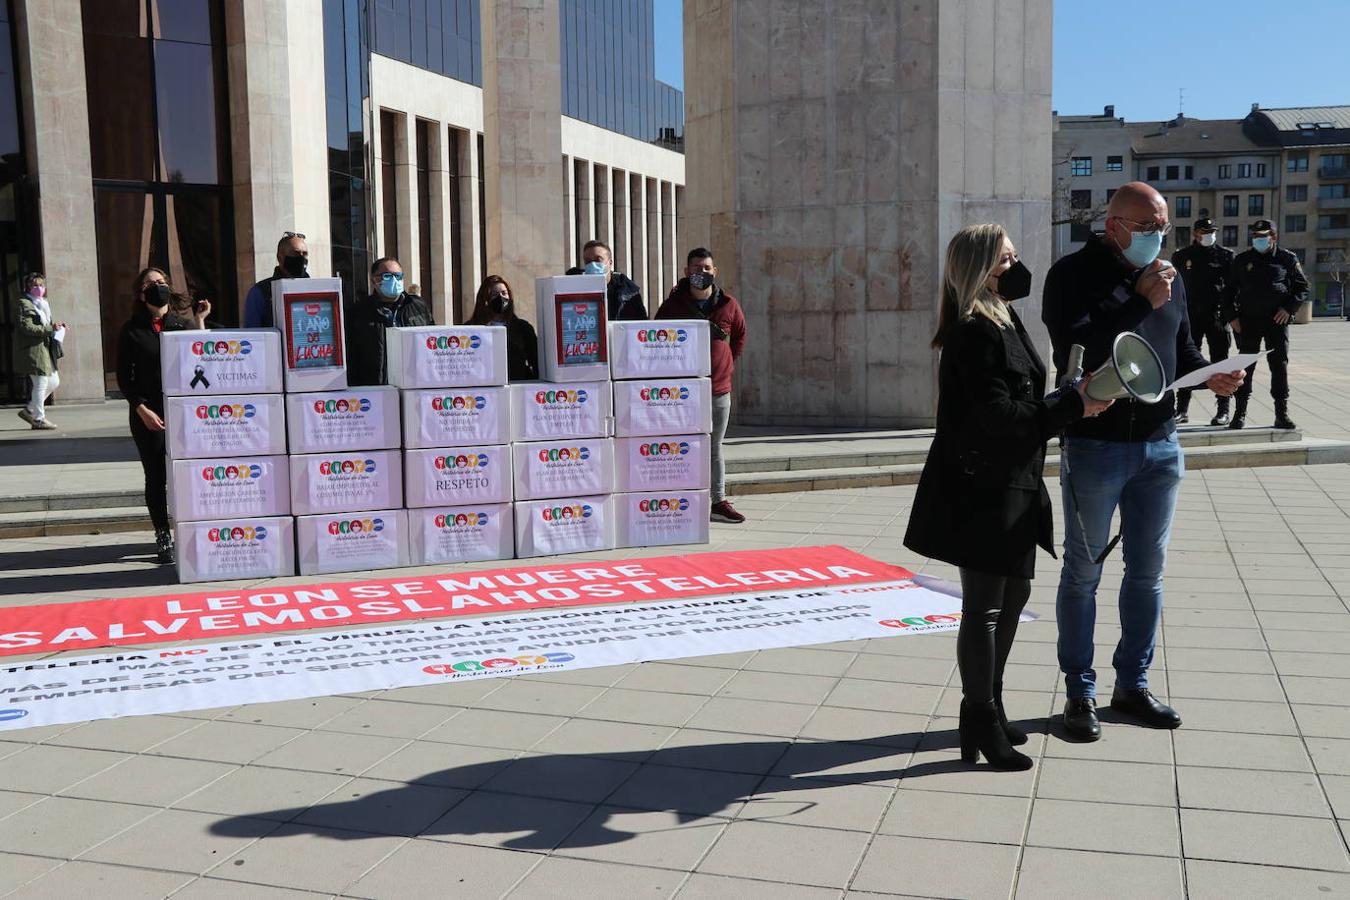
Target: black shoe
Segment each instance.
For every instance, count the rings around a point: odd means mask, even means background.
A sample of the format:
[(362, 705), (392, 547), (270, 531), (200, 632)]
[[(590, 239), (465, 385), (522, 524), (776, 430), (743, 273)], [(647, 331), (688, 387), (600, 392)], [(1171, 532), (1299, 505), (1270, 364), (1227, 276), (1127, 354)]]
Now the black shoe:
[(156, 530), (156, 558), (158, 563), (164, 565), (172, 565), (175, 561), (174, 542), (171, 530)]
[(1275, 419), (1273, 427), (1277, 429), (1292, 430), (1298, 427), (1288, 415), (1287, 406), (1287, 401), (1275, 401)]
[(1031, 758), (1015, 750), (1011, 747), (1000, 723), (997, 709), (991, 701), (986, 706), (971, 706), (962, 701), (959, 728), (961, 759), (967, 763), (975, 763), (982, 753), (992, 769), (1019, 771), (1030, 769), (1034, 763)]
[(1191, 394), (1188, 390), (1184, 392), (1178, 392), (1176, 400), (1176, 406), (1174, 419), (1176, 424), (1184, 424), (1189, 422), (1189, 417), (1188, 413), (1191, 398)]
[(1145, 726), (1156, 728), (1174, 729), (1181, 725), (1181, 718), (1175, 710), (1157, 700), (1148, 689), (1124, 689), (1118, 686), (1114, 689), (1111, 704), (1112, 709), (1130, 716), (1136, 719)]
[(1189, 423), (1189, 417), (1188, 412), (1178, 411), (1174, 418), (1177, 425)]
[(1229, 424), (1230, 420), (1229, 410), (1230, 404), (1230, 398), (1224, 397), (1219, 397), (1216, 401), (1216, 413), (1209, 424), (1212, 426), (1224, 426)]
[(1009, 723), (1003, 703), (1002, 694), (1002, 685), (997, 683), (993, 686), (993, 697), (998, 716), (999, 722), (1011, 746), (1021, 746), (1027, 742), (1028, 737), (1025, 732)]
[(1231, 421), (1228, 425), (1229, 429), (1237, 430), (1245, 427), (1245, 421), (1247, 414), (1247, 400), (1239, 398), (1236, 403), (1236, 408)]
[(1083, 741), (1095, 741), (1099, 739), (1101, 732), (1096, 710), (1095, 699), (1087, 697), (1068, 699), (1063, 712), (1063, 722), (1065, 730), (1073, 737)]

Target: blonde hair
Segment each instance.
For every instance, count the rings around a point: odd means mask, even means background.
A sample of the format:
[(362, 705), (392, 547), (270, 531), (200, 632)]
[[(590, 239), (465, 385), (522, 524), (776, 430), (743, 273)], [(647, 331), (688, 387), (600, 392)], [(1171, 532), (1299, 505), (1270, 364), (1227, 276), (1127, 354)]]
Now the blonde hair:
[(988, 289), (985, 282), (999, 263), (1008, 233), (1002, 225), (992, 223), (968, 226), (960, 230), (950, 241), (947, 248), (940, 298), (939, 325), (932, 342), (932, 347), (941, 348), (945, 337), (958, 323), (971, 321), (977, 315), (982, 316), (1001, 328), (1012, 327), (1012, 319), (1004, 302)]

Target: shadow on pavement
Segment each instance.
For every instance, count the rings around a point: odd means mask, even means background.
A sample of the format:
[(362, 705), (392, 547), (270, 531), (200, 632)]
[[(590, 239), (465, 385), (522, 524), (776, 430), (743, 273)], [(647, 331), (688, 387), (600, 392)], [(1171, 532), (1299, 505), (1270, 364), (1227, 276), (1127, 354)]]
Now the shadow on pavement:
[(127, 462), (138, 461), (138, 456), (129, 434), (123, 437), (7, 437), (0, 439), (0, 466), (9, 467), (82, 463)]
[[(132, 540), (124, 544), (0, 552), (0, 572), (26, 571), (32, 573), (0, 578), (0, 597), (28, 594), (51, 594), (65, 591), (84, 592), (101, 592), (105, 590), (170, 585), (176, 582), (174, 566), (121, 567), (126, 564), (149, 563), (154, 560), (154, 546), (147, 541)], [(101, 567), (87, 571), (60, 572), (60, 568)]]

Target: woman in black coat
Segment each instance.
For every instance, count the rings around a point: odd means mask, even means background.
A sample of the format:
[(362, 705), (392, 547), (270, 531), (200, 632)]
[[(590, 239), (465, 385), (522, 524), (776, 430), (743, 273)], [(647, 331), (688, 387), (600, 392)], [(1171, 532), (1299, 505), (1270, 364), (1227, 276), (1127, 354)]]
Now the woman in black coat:
[(503, 325), (507, 331), (508, 378), (511, 382), (534, 380), (539, 378), (538, 347), (537, 333), (530, 323), (516, 315), (511, 288), (504, 278), (498, 275), (489, 275), (482, 283), (477, 292), (472, 316), (467, 324), (476, 326), (487, 325)]
[(963, 761), (974, 762), (978, 751), (996, 768), (1027, 769), (1032, 760), (1011, 747), (1027, 740), (1025, 733), (1008, 725), (1002, 704), (1002, 675), (1022, 611), (1028, 599), (1037, 544), (1054, 554), (1051, 504), (1042, 479), (1046, 441), (1082, 415), (1096, 415), (1110, 405), (1085, 396), (1086, 381), (1049, 397), (1044, 396), (1046, 368), (1010, 303), (1030, 293), (1031, 278), (1002, 226), (989, 224), (963, 228), (948, 245), (942, 289), (939, 327), (932, 344), (941, 350), (936, 433), (921, 476), (904, 543), (915, 552), (959, 566), (963, 596), (957, 652), (963, 695), (959, 728)]

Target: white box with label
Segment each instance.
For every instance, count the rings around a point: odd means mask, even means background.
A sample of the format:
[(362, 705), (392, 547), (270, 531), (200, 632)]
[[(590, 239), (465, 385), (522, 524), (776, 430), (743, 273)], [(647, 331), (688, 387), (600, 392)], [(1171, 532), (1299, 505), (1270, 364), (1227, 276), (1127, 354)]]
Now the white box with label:
[(402, 461), (398, 450), (368, 450), (317, 454), (293, 455), (289, 457), (292, 495), (292, 509), (295, 515), (311, 515), (397, 508), (403, 505)]
[(188, 459), (218, 456), (251, 456), (284, 455), (287, 451), (284, 400), (281, 394), (227, 395), (207, 397), (165, 397), (166, 450), (170, 459)]
[(711, 370), (709, 324), (707, 320), (613, 321), (609, 326), (611, 369), (613, 379), (694, 377), (709, 376)]
[(516, 501), (514, 505), (516, 540), (516, 555), (520, 558), (615, 549), (615, 534), (612, 495), (545, 500)]
[(625, 548), (708, 543), (710, 536), (710, 496), (707, 490), (694, 491), (674, 491), (614, 494), (613, 499), (615, 512), (617, 547)]
[(508, 559), (514, 557), (514, 532), (512, 503), (451, 507), (408, 509), (407, 514), (410, 553), (409, 564), (415, 566)]
[(283, 390), (280, 332), (271, 329), (251, 330), (200, 330), (166, 331), (159, 335), (162, 383), (165, 396), (197, 396), (236, 394), (280, 394)]
[(615, 439), (615, 491), (623, 492), (659, 490), (697, 490), (710, 488), (710, 435), (700, 434)]
[(522, 500), (588, 495), (607, 494), (613, 492), (615, 479), (614, 440), (610, 438), (574, 438), (559, 441), (524, 442), (513, 445), (515, 499)]
[(364, 386), (335, 391), (292, 394), (286, 396), (287, 424), (291, 454), (341, 452), (357, 450), (399, 448), (401, 440), (399, 391), (395, 388), (382, 386)]
[(505, 385), (507, 380), (506, 329), (492, 326), (436, 325), (386, 329), (386, 344), (388, 384), (404, 389)]
[(570, 275), (536, 278), (536, 324), (539, 340), (540, 377), (545, 381), (566, 383), (609, 378), (608, 319), (607, 283), (603, 275)]
[(273, 320), (281, 331), (282, 361), (286, 392), (334, 391), (347, 387), (347, 361), (341, 279), (334, 277), (277, 279), (272, 285)]
[(503, 444), (511, 442), (511, 389), (505, 386), (455, 389), (402, 390), (403, 446), (407, 449), (424, 449), (471, 444)]
[(609, 437), (613, 429), (612, 407), (613, 395), (608, 381), (561, 384), (533, 382), (511, 384), (512, 416), (512, 440), (516, 442), (587, 437)]
[(277, 517), (232, 519), (227, 517), (199, 522), (179, 522), (175, 526), (176, 562), (179, 583), (224, 580), (245, 580), (291, 576), (295, 574), (295, 544), (292, 517)]
[(512, 447), (508, 445), (475, 446), (411, 450), (404, 451), (405, 505), (412, 508), (453, 506), (510, 502), (513, 496), (512, 481)]
[(621, 437), (708, 433), (712, 431), (712, 388), (710, 378), (687, 378), (683, 379), (644, 379), (613, 382), (615, 435)]
[(399, 508), (382, 510), (296, 517), (297, 551), (300, 575), (309, 575), (403, 567), (408, 565), (408, 547), (405, 512)]
[(287, 457), (274, 455), (249, 457), (212, 457), (200, 459), (172, 461), (169, 476), (169, 510), (175, 522), (202, 521), (225, 517), (254, 518), (288, 515), (292, 512)]

